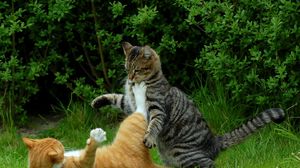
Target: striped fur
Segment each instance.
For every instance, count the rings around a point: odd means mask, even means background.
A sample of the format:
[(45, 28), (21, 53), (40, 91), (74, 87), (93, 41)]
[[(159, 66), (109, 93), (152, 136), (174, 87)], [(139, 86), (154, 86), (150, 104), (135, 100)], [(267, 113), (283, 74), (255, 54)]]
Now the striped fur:
[(246, 123), (230, 132), (225, 134), (222, 136), (218, 137), (220, 142), (220, 148), (223, 150), (235, 144), (237, 144), (241, 142), (245, 137), (254, 132), (258, 129), (264, 126), (272, 121), (276, 123), (281, 123), (284, 119), (284, 112), (282, 109), (276, 108), (272, 108), (274, 109), (270, 109), (266, 110), (254, 118), (246, 122)]
[(26, 144), (29, 150), (29, 168), (55, 168), (53, 167), (62, 168), (162, 168), (161, 166), (157, 165), (152, 161), (149, 150), (144, 145), (142, 142), (147, 124), (143, 114), (136, 112), (126, 118), (121, 124), (117, 134), (112, 144), (110, 145), (98, 147), (99, 144), (94, 140), (92, 140), (87, 144), (85, 149), (80, 152), (80, 156), (64, 156), (64, 146), (57, 140), (52, 138), (38, 139), (23, 138), (24, 143)]
[(95, 129), (90, 132), (90, 137), (87, 142), (86, 148), (83, 150), (64, 153), (64, 146), (57, 140), (52, 138), (36, 139), (23, 138), (24, 143), (26, 144), (29, 150), (29, 167), (32, 168), (164, 168), (161, 166), (157, 165), (152, 161), (149, 150), (144, 145), (142, 141), (147, 127), (147, 123), (145, 119), (147, 115), (146, 108), (146, 99), (145, 95), (146, 89), (145, 84), (137, 85), (131, 88), (135, 95), (135, 102), (137, 102), (137, 111), (126, 118), (121, 124), (114, 140), (112, 144), (106, 146), (98, 147), (99, 143), (103, 142), (106, 138), (106, 133), (100, 128)]
[(125, 94), (108, 94), (100, 96), (93, 100), (92, 107), (97, 108), (110, 104), (115, 105), (123, 110), (127, 113), (135, 109), (135, 104), (131, 87), (136, 83), (145, 82), (147, 87), (146, 100), (148, 115), (148, 127), (144, 139), (145, 145), (150, 148), (157, 145), (162, 159), (167, 166), (178, 167), (196, 167), (200, 166), (201, 168), (214, 167), (214, 160), (219, 152), (233, 145), (237, 144), (258, 129), (272, 121), (282, 121), (284, 117), (284, 113), (282, 109), (270, 109), (265, 111), (253, 119), (248, 121), (240, 127), (222, 136), (214, 135), (211, 131), (201, 114), (192, 101), (188, 99), (187, 95), (177, 88), (170, 85), (162, 73), (160, 61), (159, 57), (154, 50), (147, 46), (142, 47), (138, 46), (133, 46), (126, 42), (122, 44), (126, 58), (125, 67), (128, 73), (128, 78), (125, 87)]

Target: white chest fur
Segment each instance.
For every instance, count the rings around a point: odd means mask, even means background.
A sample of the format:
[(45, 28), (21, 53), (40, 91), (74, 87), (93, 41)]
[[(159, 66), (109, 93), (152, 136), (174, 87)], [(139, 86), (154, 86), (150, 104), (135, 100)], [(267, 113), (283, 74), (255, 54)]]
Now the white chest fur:
[(125, 86), (125, 100), (126, 98), (129, 102), (129, 106), (130, 104), (131, 111), (135, 111), (136, 107), (134, 96), (132, 89), (132, 85), (127, 79)]

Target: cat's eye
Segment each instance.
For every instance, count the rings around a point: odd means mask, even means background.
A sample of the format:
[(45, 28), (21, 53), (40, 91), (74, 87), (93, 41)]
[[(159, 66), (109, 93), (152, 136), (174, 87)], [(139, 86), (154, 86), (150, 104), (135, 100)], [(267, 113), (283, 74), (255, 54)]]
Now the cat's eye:
[(149, 70), (149, 68), (143, 68), (139, 69), (135, 69), (134, 72), (135, 73), (139, 73), (144, 72)]

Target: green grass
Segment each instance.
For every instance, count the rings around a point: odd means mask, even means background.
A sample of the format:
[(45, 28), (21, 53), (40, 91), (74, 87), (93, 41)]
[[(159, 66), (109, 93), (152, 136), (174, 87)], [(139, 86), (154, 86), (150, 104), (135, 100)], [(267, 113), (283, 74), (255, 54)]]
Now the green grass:
[(248, 168), (276, 168), (274, 167), (283, 168), (295, 168), (300, 166), (300, 160), (298, 160), (291, 154), (294, 153), (300, 152), (300, 140), (296, 141), (285, 137), (279, 136), (278, 132), (275, 132), (274, 129), (280, 129), (275, 126), (267, 128), (254, 135), (250, 137), (242, 143), (225, 151), (221, 153), (217, 160), (216, 164), (220, 167), (225, 167)]
[(0, 141), (0, 163), (0, 168), (24, 168), (27, 163), (27, 158), (26, 149), (21, 140), (21, 137), (11, 132), (1, 132)]
[[(300, 138), (293, 130), (291, 125), (288, 118), (287, 121), (279, 125), (271, 124), (260, 130), (240, 144), (233, 147), (221, 153), (216, 160), (217, 167), (240, 168), (269, 168), (274, 167), (291, 168), (300, 166), (300, 159), (291, 154), (300, 152)], [(224, 89), (220, 84), (216, 84), (215, 86), (203, 87), (192, 94), (195, 102), (201, 110), (203, 114), (213, 131), (217, 134), (223, 134), (237, 127), (248, 119), (242, 116), (245, 107), (233, 103), (227, 95), (228, 95)]]
[[(292, 168), (300, 166), (300, 141), (300, 137), (295, 133), (287, 120), (286, 122), (280, 125), (273, 124), (261, 130), (257, 133), (247, 139), (242, 143), (222, 152), (216, 160), (217, 167), (232, 168)], [(87, 138), (91, 129), (98, 127), (103, 128), (107, 133), (107, 139), (106, 143), (110, 143), (113, 139), (117, 131), (119, 124), (122, 119), (121, 114), (118, 110), (110, 108), (104, 108), (99, 111), (95, 111), (87, 104), (74, 102), (66, 107), (62, 105), (53, 110), (65, 114), (64, 118), (56, 128), (42, 131), (35, 137), (41, 138), (48, 137), (53, 137), (61, 140), (67, 150), (79, 149), (84, 147)], [(239, 115), (242, 109), (232, 103), (226, 98), (226, 94), (221, 87), (217, 87), (213, 93), (208, 88), (204, 87), (191, 95), (203, 113), (209, 124), (213, 129), (213, 131), (219, 134), (229, 131), (245, 120), (245, 118)], [(0, 144), (1, 148), (0, 157), (0, 168), (5, 168), (9, 167), (16, 168), (24, 168), (27, 164), (27, 150), (21, 140), (21, 136), (15, 132), (2, 132), (0, 138)], [(155, 162), (162, 164), (156, 149), (151, 149), (151, 153)]]
[[(260, 132), (249, 138), (243, 143), (227, 150), (221, 153), (216, 162), (217, 167), (234, 168), (273, 168), (277, 167), (282, 168), (295, 168), (300, 166), (300, 160), (291, 154), (300, 152), (300, 142), (292, 139), (280, 136), (278, 132), (273, 130), (282, 128), (275, 126), (272, 127), (267, 128)], [(0, 157), (0, 168), (5, 168), (9, 167), (14, 168), (24, 168), (24, 165), (27, 165), (27, 151), (19, 136), (13, 135), (9, 133), (2, 133), (0, 139), (1, 150)], [(83, 148), (85, 145), (86, 140), (89, 134), (89, 129), (80, 131), (76, 130), (65, 130), (62, 128), (58, 128), (51, 131), (58, 131), (54, 134), (64, 134), (64, 138), (60, 138), (67, 150)], [(117, 130), (116, 127), (109, 127), (104, 128), (107, 132), (108, 139), (107, 143), (111, 142)], [(151, 152), (156, 163), (161, 163), (156, 150), (152, 149)], [(41, 135), (39, 137), (47, 137)], [(46, 134), (52, 134), (51, 132)]]

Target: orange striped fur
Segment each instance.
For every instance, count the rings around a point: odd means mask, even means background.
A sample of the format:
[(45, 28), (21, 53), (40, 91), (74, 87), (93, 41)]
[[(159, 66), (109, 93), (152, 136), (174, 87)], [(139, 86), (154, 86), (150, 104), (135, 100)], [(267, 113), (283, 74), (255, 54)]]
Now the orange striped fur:
[(98, 144), (91, 138), (85, 149), (81, 153), (80, 157), (65, 157), (63, 145), (57, 140), (52, 138), (38, 139), (23, 138), (24, 143), (26, 144), (29, 150), (29, 162), (30, 168), (56, 168), (60, 167), (65, 168), (132, 168), (155, 168), (160, 166), (154, 164), (152, 160), (148, 149), (144, 146), (143, 141), (147, 125), (143, 115), (139, 113), (133, 113), (124, 120), (121, 124), (117, 134), (112, 144), (111, 145), (98, 147)]

